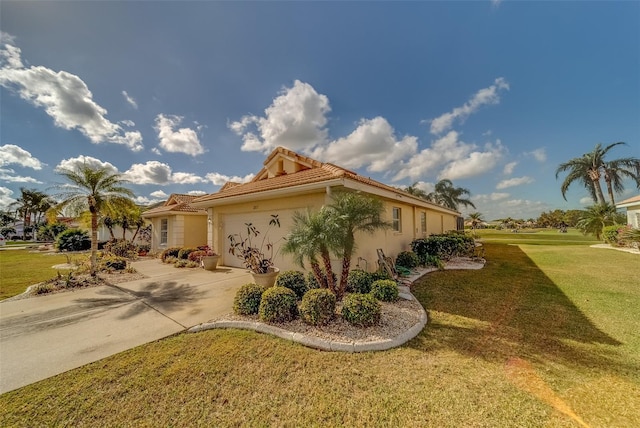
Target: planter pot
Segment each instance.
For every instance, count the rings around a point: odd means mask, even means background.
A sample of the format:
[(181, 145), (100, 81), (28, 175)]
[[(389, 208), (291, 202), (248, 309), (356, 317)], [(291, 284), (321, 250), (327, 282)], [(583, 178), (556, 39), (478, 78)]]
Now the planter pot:
[(204, 256), (202, 260), (204, 269), (207, 270), (211, 270), (211, 271), (216, 269), (219, 260), (219, 256)]
[(279, 273), (279, 268), (271, 267), (267, 273), (255, 273), (251, 272), (252, 275), (256, 284), (266, 287), (270, 287), (274, 286), (277, 277)]

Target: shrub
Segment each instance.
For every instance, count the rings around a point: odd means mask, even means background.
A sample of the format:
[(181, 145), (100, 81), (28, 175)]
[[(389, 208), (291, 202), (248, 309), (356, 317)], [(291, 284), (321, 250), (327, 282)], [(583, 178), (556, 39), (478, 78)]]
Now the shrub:
[(436, 256), (442, 260), (448, 260), (453, 257), (458, 256), (472, 256), (475, 248), (474, 238), (456, 233), (449, 233), (451, 234), (433, 235), (425, 239), (417, 239), (411, 242), (412, 250), (419, 258), (422, 265), (427, 255)]
[(336, 295), (327, 289), (312, 289), (305, 293), (299, 308), (301, 318), (305, 323), (318, 326), (327, 324), (334, 317), (336, 304)]
[(56, 243), (57, 248), (61, 251), (81, 251), (91, 249), (91, 241), (87, 232), (77, 229), (69, 229), (60, 233), (57, 238)]
[(414, 252), (408, 251), (400, 252), (396, 258), (396, 265), (404, 267), (408, 269), (412, 269), (416, 267), (420, 264), (420, 260), (418, 256)]
[(119, 239), (121, 240), (112, 240), (106, 243), (103, 247), (104, 251), (118, 257), (129, 258), (136, 258), (138, 253), (136, 246), (132, 242), (125, 240)]
[(143, 253), (149, 253), (151, 250), (151, 245), (149, 244), (138, 244), (136, 249), (138, 253), (138, 254)]
[(371, 292), (372, 296), (381, 301), (390, 302), (394, 301), (398, 299), (399, 291), (398, 286), (396, 282), (392, 280), (379, 280), (374, 282), (371, 286)]
[(45, 283), (40, 283), (34, 286), (32, 290), (33, 295), (34, 294), (46, 294), (56, 290), (56, 286), (52, 283), (44, 282)]
[(196, 249), (198, 248), (193, 248), (185, 247), (180, 249), (177, 256), (178, 258), (183, 260), (187, 260), (190, 253), (198, 250)]
[(186, 263), (186, 267), (189, 268), (197, 268), (201, 267), (201, 266), (200, 262), (193, 261), (189, 260), (187, 260)]
[(161, 254), (161, 260), (165, 263), (169, 263), (171, 262), (166, 259), (177, 258), (178, 258), (178, 256), (180, 249), (179, 247), (172, 247), (165, 249)]
[(603, 229), (602, 235), (605, 242), (613, 245), (617, 245), (619, 240), (619, 231), (622, 227), (619, 225), (612, 225), (610, 226), (605, 226)]
[(367, 294), (371, 291), (371, 284), (374, 282), (372, 274), (362, 270), (356, 269), (350, 271), (347, 280), (347, 292)]
[(188, 254), (188, 260), (194, 262), (200, 262), (207, 252), (203, 250), (196, 250), (198, 251), (193, 251)]
[(430, 267), (435, 267), (440, 270), (444, 270), (444, 265), (442, 261), (436, 256), (428, 255), (427, 254), (423, 262), (423, 265), (427, 267), (432, 266)]
[(285, 287), (291, 289), (296, 295), (298, 299), (302, 299), (308, 288), (306, 283), (305, 278), (303, 273), (298, 271), (291, 270), (280, 273), (276, 280), (275, 285)]
[(263, 286), (258, 285), (254, 283), (248, 283), (239, 288), (235, 296), (233, 306), (234, 313), (241, 315), (250, 315), (257, 314), (259, 310), (262, 295), (265, 290)]
[[(320, 286), (317, 281), (314, 274), (310, 271), (307, 275), (307, 288), (310, 289), (315, 289), (320, 288)], [(337, 283), (337, 278), (335, 274), (336, 273), (331, 272), (332, 277), (333, 275), (334, 283)], [(321, 271), (325, 279), (327, 278), (325, 269)]]
[(392, 279), (392, 278), (386, 270), (379, 270), (371, 274), (372, 282), (379, 280), (388, 280)]
[(178, 268), (182, 268), (187, 267), (188, 263), (189, 263), (188, 260), (182, 259), (176, 259), (176, 261), (174, 263), (174, 267)]
[(345, 296), (343, 300), (342, 315), (345, 320), (351, 324), (359, 326), (369, 326), (377, 324), (380, 320), (381, 306), (379, 302), (370, 294), (351, 293)]
[(269, 288), (263, 293), (258, 312), (261, 320), (267, 322), (286, 322), (295, 319), (297, 314), (296, 295), (291, 289), (280, 286), (274, 286)]
[(120, 270), (125, 270), (127, 266), (127, 260), (126, 258), (113, 255), (109, 255), (102, 258), (101, 263), (103, 267), (107, 269)]

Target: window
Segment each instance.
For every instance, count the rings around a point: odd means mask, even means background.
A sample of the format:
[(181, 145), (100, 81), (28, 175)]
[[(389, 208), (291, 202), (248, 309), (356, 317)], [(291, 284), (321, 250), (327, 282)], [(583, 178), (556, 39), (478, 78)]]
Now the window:
[(392, 226), (394, 231), (398, 232), (402, 232), (401, 212), (401, 208), (396, 207), (392, 207)]
[(160, 230), (160, 245), (167, 245), (168, 239), (168, 219), (161, 219)]
[(426, 213), (421, 211), (420, 216), (421, 232), (422, 234), (426, 234), (427, 230), (427, 220)]

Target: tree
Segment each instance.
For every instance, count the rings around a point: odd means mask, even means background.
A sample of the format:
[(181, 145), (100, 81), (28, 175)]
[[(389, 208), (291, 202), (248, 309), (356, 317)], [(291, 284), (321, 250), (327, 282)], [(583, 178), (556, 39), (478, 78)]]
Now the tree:
[(432, 192), (427, 195), (427, 199), (433, 202), (457, 211), (459, 206), (462, 205), (469, 207), (476, 208), (474, 204), (468, 199), (463, 197), (466, 195), (470, 195), (470, 191), (467, 189), (459, 187), (454, 187), (452, 181), (448, 179), (441, 179), (435, 186), (434, 192)]
[(412, 195), (422, 199), (428, 199), (428, 194), (423, 190), (417, 187), (418, 186), (418, 182), (414, 182), (412, 185), (408, 186), (404, 189), (404, 191)]
[(26, 239), (27, 230), (31, 230), (32, 221), (36, 225), (42, 221), (47, 210), (52, 206), (52, 202), (49, 196), (43, 192), (34, 189), (20, 188), (21, 196), (13, 203), (9, 206), (15, 207), (16, 213), (22, 218), (23, 224), (23, 239)]
[(615, 206), (605, 203), (603, 204), (598, 204), (588, 207), (583, 213), (576, 225), (577, 228), (585, 235), (590, 234), (594, 235), (596, 239), (600, 239), (604, 227), (616, 224), (617, 214)]
[(478, 212), (474, 212), (474, 213), (469, 214), (469, 219), (474, 235), (476, 235), (476, 229), (478, 225), (480, 225), (485, 221), (482, 214)]
[[(339, 192), (334, 195), (332, 203), (328, 206), (327, 225), (337, 231), (337, 240), (334, 251), (338, 257), (342, 257), (342, 269), (339, 286), (337, 288), (337, 298), (341, 299), (345, 291), (350, 268), (351, 259), (356, 248), (355, 234), (359, 232), (373, 233), (377, 230), (392, 227), (389, 223), (382, 219), (384, 212), (384, 205), (381, 200), (358, 193), (346, 192)], [(327, 272), (328, 277), (331, 272)]]
[(114, 173), (107, 167), (91, 167), (85, 163), (72, 168), (58, 168), (57, 172), (68, 180), (71, 184), (59, 186), (62, 191), (57, 198), (62, 201), (53, 208), (58, 211), (69, 209), (77, 214), (88, 209), (91, 216), (91, 275), (95, 277), (97, 265), (96, 257), (97, 253), (97, 239), (98, 219), (102, 210), (106, 210), (110, 206), (127, 206), (131, 204), (132, 191), (122, 186), (126, 182), (119, 173)]
[(577, 181), (582, 183), (589, 192), (595, 203), (600, 205), (606, 202), (602, 190), (600, 179), (604, 177), (606, 184), (611, 204), (615, 206), (614, 193), (624, 191), (623, 178), (628, 177), (633, 179), (640, 189), (640, 159), (632, 157), (618, 159), (606, 162), (605, 158), (608, 152), (613, 148), (620, 145), (627, 145), (623, 142), (615, 142), (603, 148), (599, 142), (592, 151), (581, 156), (560, 164), (556, 171), (556, 178), (563, 172), (568, 172), (561, 186), (562, 197), (566, 200), (566, 192), (572, 183)]

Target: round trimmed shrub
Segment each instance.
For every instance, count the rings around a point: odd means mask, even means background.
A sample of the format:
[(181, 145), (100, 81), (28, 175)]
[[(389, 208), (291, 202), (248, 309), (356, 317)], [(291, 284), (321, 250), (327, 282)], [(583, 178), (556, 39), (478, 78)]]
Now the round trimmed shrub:
[(102, 259), (102, 264), (105, 268), (109, 269), (118, 270), (125, 270), (127, 266), (127, 259), (123, 257), (115, 256), (107, 256)]
[(374, 325), (379, 322), (381, 314), (381, 304), (370, 294), (353, 293), (347, 295), (343, 298), (342, 315), (345, 320), (351, 324), (364, 327)]
[(334, 317), (336, 304), (336, 295), (327, 289), (311, 289), (304, 294), (299, 309), (301, 319), (308, 324), (317, 326), (327, 324)]
[(350, 271), (347, 280), (347, 291), (349, 292), (365, 294), (370, 292), (371, 288), (371, 284), (373, 283), (373, 278), (371, 274), (365, 271), (356, 269)]
[(161, 258), (162, 262), (166, 263), (170, 263), (166, 260), (169, 259), (177, 259), (180, 251), (180, 247), (172, 247), (165, 249), (161, 254)]
[(177, 257), (180, 259), (187, 260), (190, 253), (198, 250), (199, 249), (195, 248), (184, 247), (179, 250)]
[(189, 253), (187, 258), (189, 261), (196, 262), (200, 262), (203, 257), (206, 256), (207, 252), (202, 250), (197, 250)]
[(62, 232), (57, 236), (56, 243), (57, 248), (61, 251), (83, 251), (91, 248), (91, 241), (89, 236), (86, 232), (79, 229), (69, 229)]
[(260, 302), (258, 314), (261, 320), (267, 322), (286, 322), (295, 319), (297, 312), (297, 300), (296, 295), (291, 289), (280, 286), (274, 286), (269, 288), (262, 294), (262, 298)]
[[(307, 288), (310, 289), (315, 289), (320, 288), (320, 286), (317, 281), (312, 271), (309, 271), (307, 275)], [(334, 283), (337, 283), (337, 278), (335, 274), (336, 273), (331, 272), (331, 274), (334, 280)], [(323, 269), (322, 271), (323, 275), (325, 279), (327, 278), (326, 273)]]
[(257, 314), (259, 310), (262, 295), (265, 290), (263, 286), (258, 285), (254, 283), (249, 283), (240, 287), (235, 296), (233, 306), (234, 313), (240, 315), (250, 315)]
[(384, 279), (388, 280), (392, 279), (390, 275), (384, 270), (379, 270), (371, 274), (372, 278), (372, 282), (374, 282), (378, 280), (382, 280)]
[(419, 257), (413, 252), (409, 251), (400, 252), (396, 258), (396, 265), (404, 267), (408, 269), (412, 269), (418, 266), (420, 263)]
[(307, 286), (304, 275), (302, 272), (291, 270), (280, 273), (276, 280), (275, 285), (285, 287), (293, 290), (296, 295), (298, 299), (302, 299), (308, 289)]
[(376, 299), (387, 302), (391, 302), (398, 299), (399, 291), (398, 286), (396, 282), (392, 280), (379, 280), (374, 282), (371, 286), (371, 293)]

